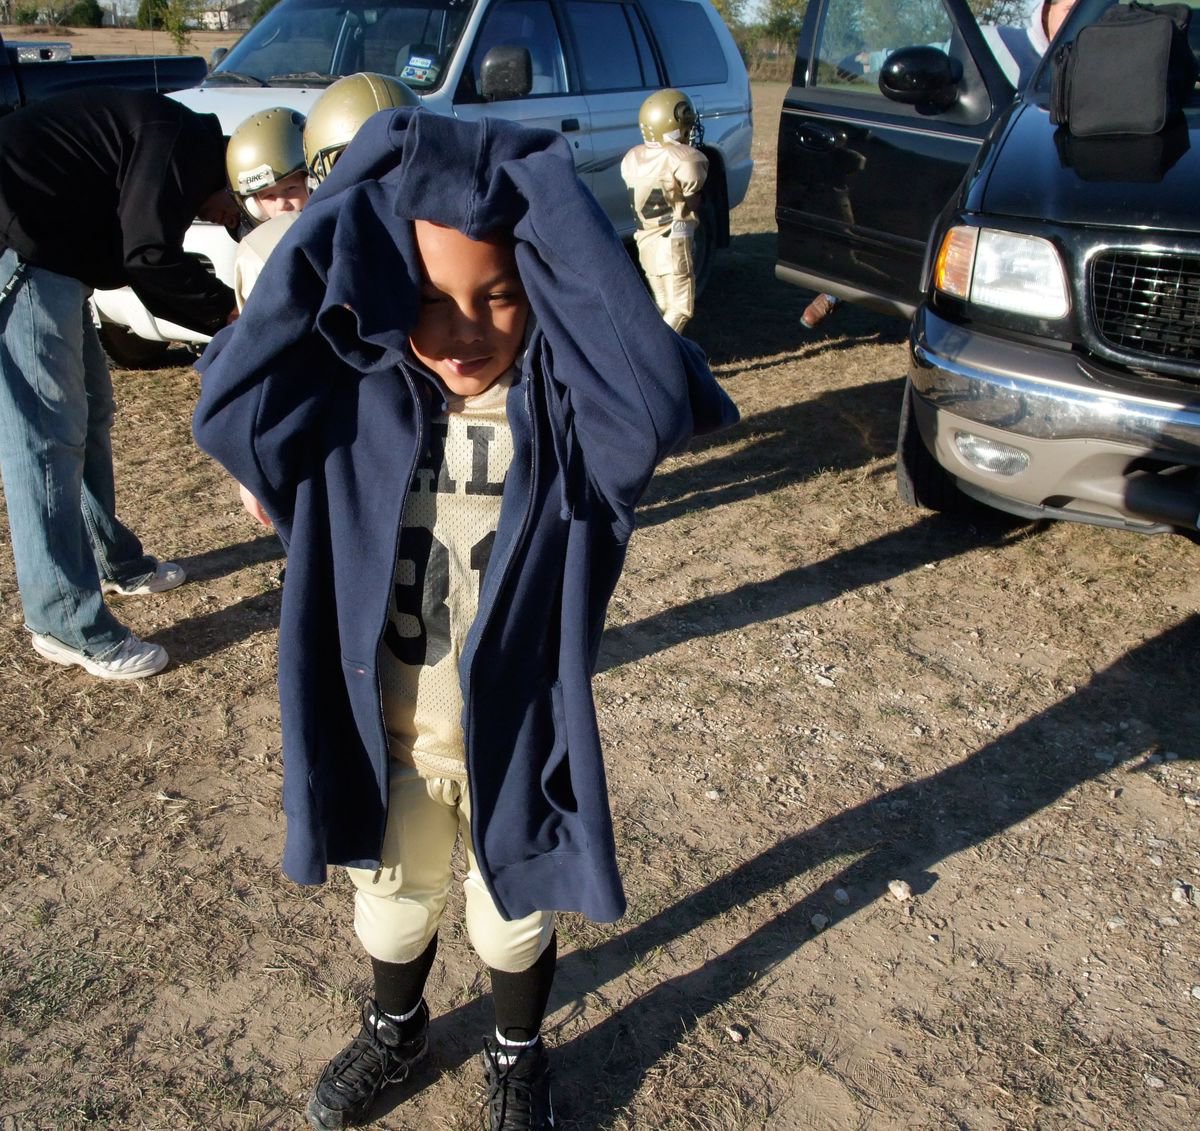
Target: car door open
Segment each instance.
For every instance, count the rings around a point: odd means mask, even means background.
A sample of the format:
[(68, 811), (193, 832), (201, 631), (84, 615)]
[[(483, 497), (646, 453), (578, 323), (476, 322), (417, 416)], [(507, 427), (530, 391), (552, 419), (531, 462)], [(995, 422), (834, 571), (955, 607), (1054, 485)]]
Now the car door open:
[(965, 0), (942, 0), (938, 4), (866, 6), (861, 0), (817, 0), (807, 8), (792, 81), (782, 109), (777, 163), (778, 278), (814, 291), (827, 291), (885, 312), (910, 317), (919, 301), (927, 240), (934, 221), (952, 197), (1002, 108), (1012, 100), (1013, 88), (986, 44)]

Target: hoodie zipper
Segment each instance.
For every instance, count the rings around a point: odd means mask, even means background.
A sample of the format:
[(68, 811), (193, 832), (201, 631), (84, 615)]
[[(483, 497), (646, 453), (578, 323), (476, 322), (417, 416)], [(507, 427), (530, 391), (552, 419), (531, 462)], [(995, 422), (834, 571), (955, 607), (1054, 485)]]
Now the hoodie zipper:
[[(397, 371), (406, 383), (417, 409), (417, 440), (405, 480), (406, 484), (394, 533), (391, 561), (394, 574), (403, 528), (404, 515), (416, 470), (424, 450), (426, 435), (426, 413), (423, 399), (411, 376), (402, 370)], [(393, 586), (389, 580), (381, 617), (376, 621), (379, 625), (373, 651), (379, 727), (384, 736), (387, 755), (390, 764), (390, 744), (387, 740), (387, 731), (378, 661), (378, 651), (389, 620), (389, 608), (392, 597)], [(390, 808), (390, 786), (384, 800), (384, 826), (385, 830)], [(381, 876), (382, 859), (374, 877), (376, 883)]]
[[(471, 771), (473, 714), (474, 674), (483, 638), (487, 631), (499, 596), (506, 586), (517, 550), (526, 541), (537, 488), (536, 474), (539, 450), (533, 367), (530, 362), (524, 381), (524, 409), (529, 427), (529, 491), (520, 526), (507, 548), (506, 556), (500, 566), (500, 574), (487, 606), (479, 609), (476, 619), (477, 632), (473, 626), (474, 643), (464, 695), (464, 716), (467, 724), (464, 728), (464, 746), (467, 770), (467, 784), (472, 814), (478, 813), (475, 777)], [(480, 868), (481, 878), (497, 906), (503, 907), (492, 885), (489, 866)], [(474, 852), (478, 861), (480, 855), (480, 844), (476, 839)]]

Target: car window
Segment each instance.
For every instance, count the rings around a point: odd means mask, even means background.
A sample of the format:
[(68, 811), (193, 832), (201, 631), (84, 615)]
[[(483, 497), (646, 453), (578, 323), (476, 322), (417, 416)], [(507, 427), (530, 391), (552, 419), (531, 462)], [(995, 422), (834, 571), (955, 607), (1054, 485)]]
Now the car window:
[(646, 87), (655, 88), (663, 86), (647, 30), (637, 6), (626, 4), (625, 9), (637, 48)]
[(867, 0), (829, 0), (819, 31), (814, 72), (816, 86), (851, 86), (884, 98), (878, 88), (878, 73), (888, 55), (902, 47), (928, 44), (948, 49), (953, 30), (952, 23), (939, 0), (919, 0), (915, 3), (871, 2)]
[(526, 47), (530, 52), (533, 82), (530, 95), (564, 94), (568, 90), (562, 43), (551, 6), (546, 0), (504, 0), (491, 8), (480, 31), (472, 56), (471, 69), (477, 95), (480, 91), (480, 72), (483, 58), (492, 47), (501, 45)]
[(273, 75), (289, 72), (310, 70), (325, 73), (330, 70), (334, 43), (344, 18), (344, 10), (338, 5), (326, 5), (320, 8), (286, 9), (280, 6), (255, 26), (228, 52), (215, 69), (216, 76), (225, 71), (249, 75), (266, 82)]
[(665, 62), (667, 83), (675, 87), (720, 83), (727, 81), (728, 71), (724, 53), (704, 7), (689, 0), (654, 0), (645, 10)]
[(1048, 47), (1047, 10), (1052, 7), (1059, 13), (1054, 26), (1072, 9), (1075, 0), (986, 0), (976, 11), (984, 41), (1009, 82), (1018, 90), (1030, 80)]
[[(333, 78), (364, 69), (403, 79), (418, 91), (439, 86), (443, 71), (455, 50), (470, 8), (464, 0), (395, 0), (365, 6), (340, 0), (284, 0), (269, 11), (223, 58), (210, 76), (209, 83), (221, 83), (223, 73), (233, 82), (237, 76), (249, 76), (265, 82), (293, 79)], [(414, 69), (411, 64), (414, 58), (422, 64)]]
[(456, 46), (465, 18), (464, 12), (419, 7), (409, 8), (398, 6), (377, 10), (375, 20), (365, 28), (363, 51), (363, 66), (365, 70), (396, 76), (418, 92), (437, 86)]
[(623, 4), (591, 0), (569, 0), (565, 7), (566, 15), (574, 36), (583, 90), (592, 92), (643, 88), (652, 85), (652, 77), (644, 68), (627, 8)]

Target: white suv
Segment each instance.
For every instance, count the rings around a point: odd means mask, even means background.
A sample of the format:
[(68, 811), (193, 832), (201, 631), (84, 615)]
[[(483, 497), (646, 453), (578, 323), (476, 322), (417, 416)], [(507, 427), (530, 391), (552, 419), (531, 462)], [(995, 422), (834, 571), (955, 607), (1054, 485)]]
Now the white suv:
[[(204, 84), (171, 95), (196, 111), (217, 113), (227, 134), (254, 111), (280, 105), (306, 112), (325, 87), (342, 75), (371, 70), (396, 77), (408, 85), (429, 109), (467, 120), (492, 115), (562, 132), (572, 145), (578, 170), (622, 236), (631, 237), (635, 222), (618, 168), (623, 154), (640, 140), (637, 110), (648, 93), (667, 86), (686, 90), (700, 114), (709, 166), (697, 251), (698, 273), (702, 282), (714, 248), (729, 244), (729, 211), (743, 201), (751, 178), (752, 117), (749, 78), (730, 33), (708, 0), (413, 0), (283, 0), (228, 51), (220, 54)], [(173, 341), (203, 344), (205, 336), (152, 316), (127, 287), (93, 296), (106, 346), (115, 359), (135, 366), (148, 364)], [(235, 244), (219, 226), (195, 223), (185, 243), (188, 250), (207, 257), (219, 278), (231, 282)], [(485, 56), (489, 56), (487, 96), (480, 77)]]

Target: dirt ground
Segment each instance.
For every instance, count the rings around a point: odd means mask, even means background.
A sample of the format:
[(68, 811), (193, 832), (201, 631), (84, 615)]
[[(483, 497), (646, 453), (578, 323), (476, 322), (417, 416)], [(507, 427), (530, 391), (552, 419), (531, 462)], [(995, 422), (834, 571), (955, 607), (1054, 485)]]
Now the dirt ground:
[[(560, 967), (548, 1023), (561, 1127), (573, 1129), (1175, 1129), (1199, 1126), (1200, 712), (1189, 672), (1200, 652), (1200, 593), (1193, 542), (982, 515), (968, 524), (905, 508), (895, 496), (893, 442), (906, 355), (903, 326), (845, 307), (815, 335), (797, 323), (808, 296), (774, 281), (774, 141), (782, 86), (758, 87), (756, 182), (691, 330), (744, 414), (741, 425), (669, 461), (653, 484), (611, 614), (596, 689), (630, 912), (614, 927), (563, 917)], [(182, 355), (176, 369), (114, 373), (121, 406), (114, 435), (122, 513), (151, 549), (185, 563), (192, 582), (170, 595), (122, 602), (119, 614), (175, 660), (160, 678), (116, 687), (41, 662), (27, 645), (8, 551), (0, 561), (0, 1128), (298, 1128), (314, 1076), (353, 1031), (368, 972), (352, 935), (348, 881), (303, 890), (280, 877), (280, 763), (273, 676), (280, 551), (240, 510), (231, 487), (189, 439), (198, 379)], [(491, 1009), (453, 899), (431, 983), (433, 1060), (407, 1090), (387, 1095), (377, 1127), (463, 1130), (480, 1125), (477, 1052)]]
[[(145, 31), (123, 28), (58, 28), (34, 25), (0, 27), (5, 41), (18, 40), (69, 42), (73, 48), (73, 54), (112, 55), (174, 55), (180, 53), (166, 31)], [(242, 31), (211, 31), (198, 29), (190, 32), (183, 53), (209, 57), (214, 48), (230, 45), (241, 35)]]

